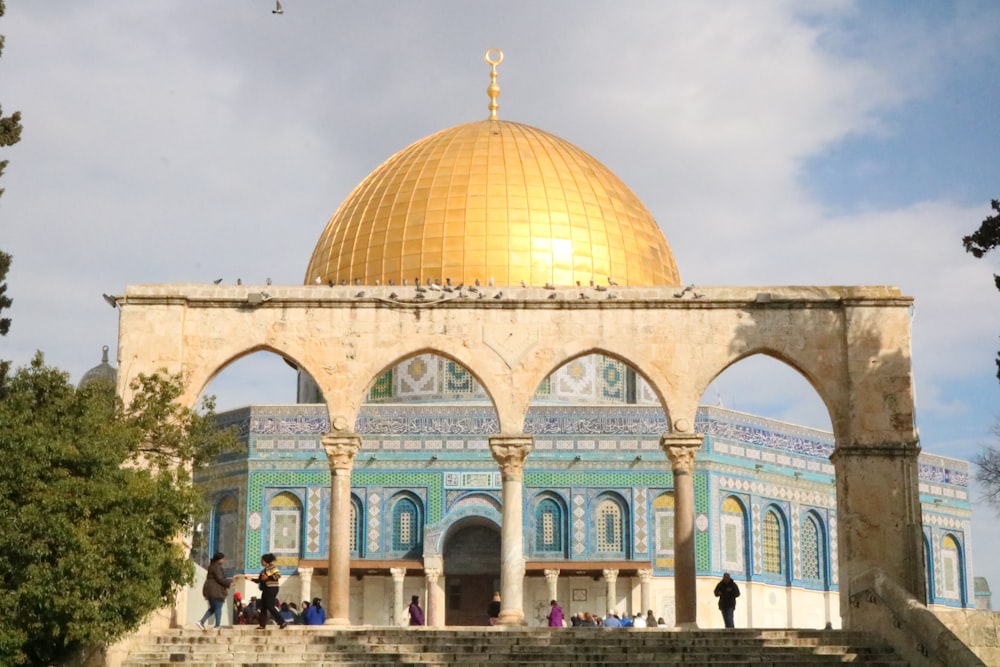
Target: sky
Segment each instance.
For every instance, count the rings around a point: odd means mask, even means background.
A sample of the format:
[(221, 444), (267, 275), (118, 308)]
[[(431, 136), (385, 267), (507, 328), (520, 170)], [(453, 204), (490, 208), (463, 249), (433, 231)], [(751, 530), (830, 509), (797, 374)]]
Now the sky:
[[(996, 441), (999, 389), (993, 360), (1000, 345), (1000, 295), (992, 284), (1000, 256), (976, 260), (962, 249), (961, 237), (979, 228), (1000, 188), (1000, 3), (985, 1), (644, 2), (507, 0), (503, 3), (284, 0), (282, 16), (266, 0), (49, 0), (37, 2), (9, 1), (0, 28), (7, 41), (0, 62), (0, 99), (4, 113), (23, 112), (22, 142), (0, 151), (10, 163), (0, 183), (0, 248), (14, 256), (7, 280), (13, 325), (0, 344), (0, 356), (22, 366), (38, 351), (77, 381), (109, 345), (114, 364), (118, 320), (100, 294), (120, 294), (131, 284), (212, 281), (302, 284), (308, 259), (328, 219), (356, 184), (391, 154), (438, 130), (487, 117), (489, 70), (482, 57), (488, 48), (501, 48), (499, 117), (542, 128), (585, 149), (622, 178), (651, 210), (671, 245), (684, 282), (705, 285), (894, 285), (915, 299), (912, 324), (917, 420), (923, 451), (968, 460)], [(704, 402), (825, 428), (831, 421), (814, 391), (794, 372), (771, 360), (748, 360), (725, 372), (706, 393)], [(260, 354), (229, 367), (208, 388), (223, 409), (253, 402), (294, 402), (294, 377), (276, 357)], [(974, 504), (973, 567), (1000, 596), (1000, 525), (994, 510)]]

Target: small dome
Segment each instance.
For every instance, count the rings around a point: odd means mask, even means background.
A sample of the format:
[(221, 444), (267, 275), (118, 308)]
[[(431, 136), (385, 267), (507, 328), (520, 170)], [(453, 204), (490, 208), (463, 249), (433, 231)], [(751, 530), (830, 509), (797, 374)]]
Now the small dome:
[(592, 280), (604, 284), (610, 278), (622, 285), (677, 285), (681, 283), (675, 260), (661, 229), (637, 196), (609, 169), (575, 145), (536, 128), (517, 123), (492, 119), (459, 125), (426, 137), (392, 156), (356, 187), (329, 221), (314, 250), (305, 277), (305, 284), (360, 281), (369, 284), (418, 278), (425, 281), (452, 279), (453, 283), (495, 280), (495, 285), (546, 285), (567, 286)]
[(107, 381), (114, 385), (116, 385), (117, 369), (109, 364), (109, 346), (103, 346), (102, 351), (102, 360), (99, 365), (92, 368), (84, 373), (78, 385), (79, 388), (96, 381)]

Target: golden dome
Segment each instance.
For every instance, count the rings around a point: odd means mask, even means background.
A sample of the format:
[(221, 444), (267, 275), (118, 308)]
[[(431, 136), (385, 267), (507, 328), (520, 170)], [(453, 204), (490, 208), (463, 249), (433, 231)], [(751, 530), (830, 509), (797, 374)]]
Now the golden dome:
[(389, 158), (357, 186), (331, 218), (316, 245), (305, 276), (306, 284), (361, 280), (364, 284), (419, 279), (470, 283), (494, 278), (496, 285), (574, 285), (577, 281), (605, 283), (610, 276), (620, 285), (681, 285), (676, 264), (666, 239), (649, 211), (625, 184), (597, 160), (570, 143), (538, 129), (509, 121), (485, 120), (452, 127), (422, 139)]

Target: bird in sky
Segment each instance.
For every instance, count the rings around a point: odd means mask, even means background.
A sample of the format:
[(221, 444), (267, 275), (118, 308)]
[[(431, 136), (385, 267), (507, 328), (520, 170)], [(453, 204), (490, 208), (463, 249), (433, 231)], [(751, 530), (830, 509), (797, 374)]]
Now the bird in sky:
[(221, 283), (223, 279), (221, 278), (217, 279), (212, 282), (217, 285)]
[(272, 14), (281, 15), (284, 13), (283, 7), (282, 6), (280, 0), (276, 0), (275, 4), (275, 8), (276, 9), (272, 10)]

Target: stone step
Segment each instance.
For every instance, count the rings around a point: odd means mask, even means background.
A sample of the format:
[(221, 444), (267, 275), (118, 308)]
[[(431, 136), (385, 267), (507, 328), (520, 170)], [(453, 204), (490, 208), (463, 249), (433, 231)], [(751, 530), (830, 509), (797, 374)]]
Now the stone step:
[(625, 667), (629, 665), (773, 665), (777, 667), (824, 665), (848, 663), (888, 667), (904, 667), (908, 664), (868, 634), (842, 631), (768, 629), (756, 630), (701, 630), (680, 632), (657, 629), (628, 630), (593, 628), (572, 629), (486, 628), (346, 628), (295, 626), (280, 630), (239, 626), (217, 630), (177, 629), (157, 634), (130, 654), (125, 667), (156, 665), (195, 667), (245, 665), (249, 667), (323, 665), (350, 667), (384, 667), (388, 665), (485, 667), (499, 663), (539, 667)]

